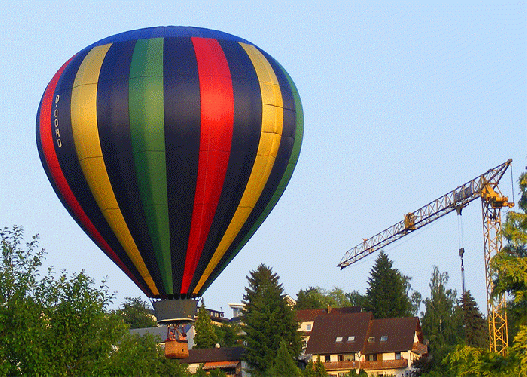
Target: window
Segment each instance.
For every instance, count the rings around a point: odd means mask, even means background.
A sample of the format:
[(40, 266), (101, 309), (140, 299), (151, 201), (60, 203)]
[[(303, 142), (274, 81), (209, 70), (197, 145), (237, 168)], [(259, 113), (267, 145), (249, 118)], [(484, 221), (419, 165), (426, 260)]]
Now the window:
[(330, 362), (330, 355), (325, 355), (325, 362)]
[(369, 361), (377, 361), (377, 354), (368, 354), (370, 355), (366, 355), (366, 360)]
[(395, 359), (397, 360), (401, 360), (401, 352), (396, 352), (395, 355)]
[(355, 361), (355, 354), (347, 354), (345, 355), (344, 356), (344, 361)]
[(343, 341), (343, 337), (340, 336), (336, 337), (335, 343), (336, 342), (342, 342)]
[(386, 335), (382, 336), (381, 335), (380, 341), (382, 342), (386, 342), (388, 340), (388, 336)]
[(312, 325), (311, 324), (307, 324), (306, 327), (307, 331), (311, 331), (311, 327)]
[(375, 337), (368, 337), (368, 343), (372, 343), (375, 342)]
[(344, 361), (344, 355), (338, 355), (338, 361)]
[(349, 336), (347, 339), (348, 342), (355, 342), (355, 336)]

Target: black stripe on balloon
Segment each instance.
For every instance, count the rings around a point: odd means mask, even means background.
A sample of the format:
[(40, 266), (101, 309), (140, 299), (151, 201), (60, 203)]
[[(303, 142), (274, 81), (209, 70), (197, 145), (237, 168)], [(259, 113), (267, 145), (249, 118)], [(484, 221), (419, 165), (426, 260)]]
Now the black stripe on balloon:
[[(88, 51), (84, 50), (75, 57), (65, 69), (59, 80), (54, 96), (60, 95), (60, 99), (57, 103), (58, 111), (58, 118), (61, 140), (61, 148), (55, 142), (55, 149), (60, 167), (75, 197), (83, 210), (104, 239), (136, 278), (143, 291), (152, 293), (134, 265), (118, 241), (99, 208), (84, 177), (78, 158), (73, 137), (71, 121), (71, 98), (73, 83), (79, 67)], [(78, 223), (82, 226), (80, 221), (74, 217)], [(93, 240), (99, 247), (102, 246)]]
[(190, 287), (190, 293), (194, 289), (207, 266), (231, 221), (243, 195), (253, 167), (257, 152), (261, 133), (262, 105), (261, 90), (256, 72), (250, 59), (238, 42), (220, 40), (219, 42), (225, 54), (231, 74), (234, 98), (234, 122), (231, 148), (226, 175), (221, 194), (213, 221)]
[(170, 244), (173, 282), (175, 295), (180, 294), (188, 244), (198, 171), (198, 161), (199, 157), (201, 117), (200, 106), (200, 88), (197, 63), (193, 46), (190, 38), (179, 38), (165, 38), (164, 43), (164, 115), (168, 208), (170, 232)]
[(141, 201), (134, 162), (130, 130), (128, 98), (129, 100), (129, 78), (131, 61), (135, 45), (135, 40), (112, 44), (104, 59), (101, 69), (97, 89), (97, 122), (103, 156), (109, 178), (120, 210), (143, 259), (161, 295), (165, 295), (163, 282), (159, 270)]
[(283, 127), (281, 140), (276, 159), (266, 184), (254, 208), (237, 236), (201, 290), (200, 294), (205, 290), (224, 269), (236, 255), (240, 250), (245, 236), (257, 229), (251, 229), (258, 220), (266, 208), (276, 191), (288, 165), (294, 143), (296, 127), (296, 117), (294, 109), (294, 99), (290, 85), (282, 69), (271, 56), (260, 50), (260, 52), (264, 55), (271, 65), (277, 77), (281, 92), (284, 106), (283, 115)]

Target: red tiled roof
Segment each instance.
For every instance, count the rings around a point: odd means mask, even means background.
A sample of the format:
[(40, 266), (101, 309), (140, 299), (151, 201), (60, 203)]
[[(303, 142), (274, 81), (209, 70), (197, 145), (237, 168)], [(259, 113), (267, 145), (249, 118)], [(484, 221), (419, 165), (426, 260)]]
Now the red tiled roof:
[(182, 363), (190, 364), (227, 361), (231, 362), (235, 361), (239, 361), (243, 358), (244, 348), (240, 347), (219, 347), (221, 348), (203, 349), (189, 349), (189, 357), (181, 360)]
[(219, 361), (215, 362), (206, 362), (203, 366), (204, 370), (220, 368), (236, 368), (240, 363), (240, 361)]
[[(366, 312), (358, 312), (360, 313), (325, 315), (321, 315), (315, 318), (313, 328), (307, 346), (306, 353), (311, 354), (341, 354), (358, 352), (362, 350), (368, 331), (368, 325), (373, 318), (372, 313)], [(337, 337), (343, 338), (337, 342)], [(353, 341), (349, 338), (354, 337)]]
[(367, 341), (365, 345), (364, 354), (369, 354), (389, 352), (398, 352), (412, 350), (414, 343), (414, 335), (417, 330), (420, 330), (419, 319), (416, 317), (409, 317), (407, 318), (395, 318), (375, 319), (372, 321), (370, 330), (368, 336), (373, 338), (372, 342)]
[(351, 306), (353, 307), (334, 308), (324, 309), (306, 309), (296, 310), (296, 320), (299, 322), (303, 322), (314, 321), (317, 316), (330, 314), (334, 315), (339, 314), (347, 314), (361, 312), (361, 308), (357, 306)]
[[(389, 352), (400, 352), (415, 349), (414, 338), (415, 333), (422, 333), (418, 317), (401, 318), (373, 319), (372, 313), (366, 312), (361, 313), (326, 315), (321, 315), (315, 318), (314, 323), (307, 346), (306, 353), (311, 354), (338, 354), (355, 353), (360, 351), (364, 354), (369, 354)], [(421, 347), (419, 351), (427, 353)], [(354, 337), (353, 342), (349, 337)]]

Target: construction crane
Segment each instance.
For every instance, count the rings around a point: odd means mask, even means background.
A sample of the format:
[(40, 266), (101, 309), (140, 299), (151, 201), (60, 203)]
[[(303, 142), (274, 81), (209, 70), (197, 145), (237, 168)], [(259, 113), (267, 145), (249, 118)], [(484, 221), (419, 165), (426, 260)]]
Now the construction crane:
[(490, 258), (502, 249), (501, 225), (501, 208), (506, 207), (511, 208), (514, 204), (499, 191), (498, 183), (511, 163), (511, 158), (504, 163), (477, 177), (413, 212), (407, 213), (401, 221), (382, 231), (351, 249), (347, 251), (338, 266), (342, 269), (358, 261), (372, 253), (394, 242), (412, 232), (436, 220), (453, 211), (461, 214), (462, 209), (477, 198), (481, 198), (483, 223), (485, 272), (487, 296), (487, 310), (491, 351), (505, 354), (508, 343), (508, 330), (504, 295), (492, 298), (493, 282), (492, 278), (493, 274), (490, 264)]

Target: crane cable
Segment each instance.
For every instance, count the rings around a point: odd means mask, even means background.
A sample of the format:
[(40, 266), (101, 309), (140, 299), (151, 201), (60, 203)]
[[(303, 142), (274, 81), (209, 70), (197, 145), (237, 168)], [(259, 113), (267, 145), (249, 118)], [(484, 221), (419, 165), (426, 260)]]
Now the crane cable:
[(458, 211), (458, 233), (459, 251), (459, 255), (461, 260), (461, 264), (462, 286), (462, 292), (463, 296), (461, 297), (464, 297), (465, 293), (465, 277), (464, 270), (463, 255), (465, 250), (464, 249), (464, 241), (463, 236), (464, 238), (463, 229), (463, 222), (462, 211)]

